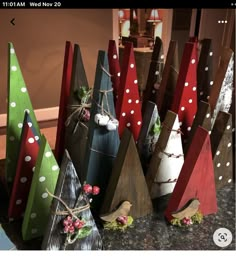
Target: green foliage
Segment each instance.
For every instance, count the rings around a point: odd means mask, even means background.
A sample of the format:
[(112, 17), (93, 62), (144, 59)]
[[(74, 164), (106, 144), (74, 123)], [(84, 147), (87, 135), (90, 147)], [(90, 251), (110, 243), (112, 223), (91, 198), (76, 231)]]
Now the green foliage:
[(200, 224), (202, 222), (203, 218), (203, 214), (199, 211), (198, 211), (189, 219), (191, 223), (189, 224), (184, 223), (184, 219), (187, 219), (185, 218), (183, 219), (173, 218), (170, 223), (173, 225), (180, 227), (187, 227), (193, 224)]
[(80, 86), (78, 90), (77, 88), (74, 92), (74, 93), (77, 98), (81, 103), (82, 104), (83, 104), (87, 103), (91, 95), (91, 91), (92, 92), (90, 88), (89, 90), (89, 88), (85, 86), (81, 86), (81, 88)]
[(133, 218), (130, 216), (128, 216), (128, 219), (126, 224), (124, 224), (124, 225), (116, 221), (116, 220), (112, 222), (105, 222), (104, 225), (104, 229), (111, 230), (119, 230), (124, 231), (129, 227), (131, 227), (133, 222)]
[(152, 127), (151, 132), (152, 135), (156, 135), (156, 134), (160, 133), (161, 129), (161, 125), (160, 118), (157, 118), (156, 122), (155, 123)]
[(201, 224), (200, 223), (202, 222), (203, 218), (203, 214), (202, 213), (198, 211), (198, 212), (191, 217), (192, 221), (195, 223)]

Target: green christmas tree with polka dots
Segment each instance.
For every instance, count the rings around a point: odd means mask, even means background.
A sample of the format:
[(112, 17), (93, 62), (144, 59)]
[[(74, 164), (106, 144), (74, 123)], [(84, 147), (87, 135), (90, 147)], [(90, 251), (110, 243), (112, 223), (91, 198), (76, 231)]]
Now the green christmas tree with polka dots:
[(40, 148), (37, 160), (29, 194), (22, 226), (22, 232), (23, 240), (29, 240), (34, 238), (43, 236), (50, 212), (50, 208), (52, 200), (52, 198), (49, 194), (49, 192), (53, 194), (55, 190), (56, 185), (59, 173), (59, 167), (50, 147), (44, 135), (42, 135), (41, 140)]
[(8, 99), (7, 122), (6, 147), (6, 167), (5, 175), (7, 183), (12, 184), (14, 180), (14, 178), (16, 171), (17, 161), (20, 148), (20, 140), (22, 131), (23, 123), (25, 112), (28, 112), (30, 114), (32, 122), (37, 133), (36, 137), (40, 138), (40, 132), (36, 118), (34, 113), (29, 95), (27, 89), (18, 61), (14, 48), (12, 43), (8, 43), (9, 64), (8, 73)]

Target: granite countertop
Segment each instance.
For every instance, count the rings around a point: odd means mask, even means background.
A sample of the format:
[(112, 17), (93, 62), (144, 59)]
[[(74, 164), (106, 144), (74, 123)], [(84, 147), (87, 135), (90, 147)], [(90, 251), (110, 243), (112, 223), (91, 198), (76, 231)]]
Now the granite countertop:
[[(205, 216), (202, 223), (198, 225), (192, 225), (186, 228), (181, 228), (170, 225), (165, 221), (163, 214), (169, 196), (168, 195), (153, 201), (154, 207), (154, 213), (150, 215), (134, 220), (132, 227), (128, 228), (124, 232), (108, 230), (103, 229), (99, 223), (98, 228), (102, 237), (104, 250), (236, 250), (235, 241), (235, 186), (234, 185), (227, 186), (217, 191), (218, 210), (217, 214)], [(23, 242), (21, 238), (21, 231), (19, 222), (11, 222), (9, 223), (4, 215), (0, 215), (0, 221), (7, 234), (16, 246), (18, 250), (40, 250), (41, 243), (42, 239), (37, 239), (26, 242)], [(227, 228), (233, 233), (233, 239), (231, 244), (223, 248), (217, 246), (213, 240), (213, 233), (219, 228)], [(4, 211), (4, 208), (0, 208), (0, 212)]]

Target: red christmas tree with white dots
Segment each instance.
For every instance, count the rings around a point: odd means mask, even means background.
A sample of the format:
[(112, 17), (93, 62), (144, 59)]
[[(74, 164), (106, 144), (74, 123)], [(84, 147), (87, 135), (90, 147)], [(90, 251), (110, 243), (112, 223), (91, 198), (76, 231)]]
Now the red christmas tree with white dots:
[(133, 44), (130, 42), (125, 43), (123, 59), (121, 70), (120, 87), (119, 95), (117, 100), (116, 111), (117, 117), (119, 121), (119, 126), (118, 130), (121, 138), (123, 132), (125, 128), (128, 128), (132, 133), (135, 141), (137, 141), (141, 127), (142, 123), (141, 107), (137, 76), (135, 60), (133, 48)]
[(111, 77), (112, 86), (114, 93), (114, 101), (116, 104), (117, 97), (118, 99), (120, 88), (120, 65), (118, 56), (117, 51), (116, 44), (115, 40), (109, 40), (108, 51), (109, 73), (110, 71)]
[(176, 86), (175, 94), (171, 108), (172, 111), (178, 114), (180, 123), (181, 129), (184, 134), (182, 139), (186, 139), (191, 128), (197, 109), (197, 61), (198, 63), (197, 56), (197, 42), (186, 42), (185, 45), (180, 67), (179, 74)]
[(39, 150), (39, 145), (37, 136), (34, 133), (33, 125), (31, 121), (28, 113), (26, 113), (25, 116), (21, 138), (20, 152), (18, 159), (16, 172), (14, 180), (13, 187), (10, 198), (8, 212), (8, 217), (10, 218), (17, 219), (21, 217), (25, 210), (26, 205), (32, 180), (34, 170)]

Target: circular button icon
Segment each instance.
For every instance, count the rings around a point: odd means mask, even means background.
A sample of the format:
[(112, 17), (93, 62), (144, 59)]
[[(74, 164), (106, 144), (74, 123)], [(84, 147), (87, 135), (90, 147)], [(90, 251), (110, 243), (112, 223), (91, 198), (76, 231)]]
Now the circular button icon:
[(230, 230), (226, 228), (220, 228), (216, 230), (213, 235), (213, 240), (216, 245), (220, 247), (225, 247), (229, 245), (232, 241), (232, 234)]

